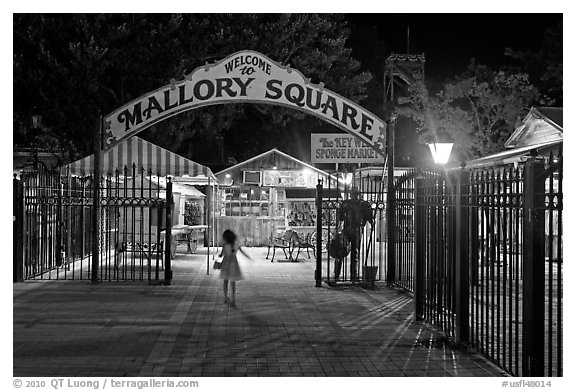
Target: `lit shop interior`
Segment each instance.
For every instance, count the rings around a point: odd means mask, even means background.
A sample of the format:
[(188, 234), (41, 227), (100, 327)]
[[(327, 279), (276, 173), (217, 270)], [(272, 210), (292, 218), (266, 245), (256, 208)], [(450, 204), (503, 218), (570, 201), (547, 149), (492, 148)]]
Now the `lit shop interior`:
[(215, 174), (220, 186), (217, 198), (216, 215), (217, 234), (220, 236), (225, 229), (231, 229), (237, 233), (244, 245), (253, 246), (267, 245), (270, 235), (275, 236), (288, 228), (303, 233), (311, 233), (316, 227), (316, 186), (320, 178), (326, 187), (329, 176), (327, 173), (282, 152), (276, 149), (266, 152)]

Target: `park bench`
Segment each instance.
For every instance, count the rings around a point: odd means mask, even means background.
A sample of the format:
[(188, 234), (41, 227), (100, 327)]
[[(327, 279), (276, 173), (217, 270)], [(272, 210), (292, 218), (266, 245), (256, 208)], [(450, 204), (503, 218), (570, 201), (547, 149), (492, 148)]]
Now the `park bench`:
[(269, 237), (268, 250), (266, 258), (267, 260), (272, 249), (272, 257), (271, 262), (274, 261), (276, 249), (281, 249), (284, 253), (286, 260), (293, 260), (292, 254), (294, 249), (294, 242), (298, 240), (297, 233), (292, 230), (287, 229), (281, 236), (273, 236)]

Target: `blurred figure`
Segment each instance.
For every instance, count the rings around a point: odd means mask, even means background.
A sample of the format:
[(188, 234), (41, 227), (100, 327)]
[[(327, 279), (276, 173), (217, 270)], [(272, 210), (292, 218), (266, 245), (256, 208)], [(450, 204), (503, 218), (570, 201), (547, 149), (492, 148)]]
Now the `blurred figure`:
[[(223, 257), (220, 273), (220, 278), (224, 280), (223, 288), (225, 299), (225, 303), (229, 303), (230, 307), (235, 307), (236, 281), (244, 279), (243, 278), (238, 262), (236, 254), (239, 250), (246, 258), (252, 259), (242, 249), (239, 244), (236, 234), (230, 230), (225, 230), (222, 235), (223, 241), (223, 247), (219, 257)], [(228, 284), (230, 281), (231, 293), (231, 297), (228, 296)]]

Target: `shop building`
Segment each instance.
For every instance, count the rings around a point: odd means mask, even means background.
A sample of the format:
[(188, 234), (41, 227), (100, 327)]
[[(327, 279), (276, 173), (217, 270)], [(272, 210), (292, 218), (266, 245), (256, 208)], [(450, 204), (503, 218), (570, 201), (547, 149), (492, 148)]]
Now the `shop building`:
[(316, 227), (316, 188), (318, 180), (322, 180), (326, 188), (329, 179), (335, 189), (336, 178), (327, 173), (276, 149), (268, 151), (215, 174), (219, 184), (219, 190), (216, 199), (216, 223), (218, 237), (227, 229), (232, 229), (240, 236), (244, 245), (253, 246), (267, 245), (270, 238), (289, 228), (299, 233), (311, 233)]

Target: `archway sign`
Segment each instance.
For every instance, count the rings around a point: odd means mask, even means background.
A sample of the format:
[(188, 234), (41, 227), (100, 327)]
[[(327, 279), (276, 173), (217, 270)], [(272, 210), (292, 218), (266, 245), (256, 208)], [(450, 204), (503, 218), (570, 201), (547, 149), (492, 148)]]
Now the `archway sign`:
[(325, 88), (323, 83), (313, 84), (297, 70), (280, 64), (257, 52), (247, 50), (237, 52), (218, 62), (199, 67), (179, 81), (171, 80), (170, 84), (140, 97), (121, 107), (104, 118), (105, 122), (104, 149), (108, 149), (123, 139), (132, 136), (161, 121), (182, 112), (209, 105), (232, 103), (265, 103), (293, 108), (318, 117), (363, 140), (380, 154), (384, 155), (386, 130), (386, 124), (380, 118), (351, 101)]

